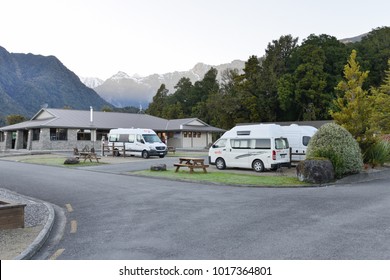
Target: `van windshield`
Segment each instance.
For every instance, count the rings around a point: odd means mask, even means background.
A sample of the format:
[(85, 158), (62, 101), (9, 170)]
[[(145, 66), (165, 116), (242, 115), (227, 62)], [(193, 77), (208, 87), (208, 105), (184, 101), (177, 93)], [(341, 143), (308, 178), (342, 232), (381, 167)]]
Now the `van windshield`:
[(275, 148), (278, 149), (288, 149), (289, 147), (288, 141), (287, 138), (276, 138), (275, 141)]
[(145, 141), (145, 142), (149, 143), (153, 143), (157, 142), (158, 143), (162, 143), (162, 142), (159, 137), (155, 134), (144, 134), (142, 135)]

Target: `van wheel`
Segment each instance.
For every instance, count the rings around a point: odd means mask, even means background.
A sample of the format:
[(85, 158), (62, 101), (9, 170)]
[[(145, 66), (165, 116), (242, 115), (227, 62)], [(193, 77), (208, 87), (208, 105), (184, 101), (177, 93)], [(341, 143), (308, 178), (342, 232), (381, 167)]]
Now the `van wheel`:
[(114, 152), (114, 156), (119, 157), (120, 155), (120, 153), (118, 149), (115, 149)]
[(145, 159), (149, 158), (149, 154), (145, 149), (142, 153), (142, 157)]
[(222, 170), (226, 168), (226, 165), (224, 159), (220, 158), (217, 158), (215, 164), (216, 162), (216, 165), (217, 169)]
[(263, 172), (264, 170), (264, 165), (262, 161), (260, 160), (255, 160), (252, 165), (252, 169), (253, 167), (254, 171), (259, 172)]

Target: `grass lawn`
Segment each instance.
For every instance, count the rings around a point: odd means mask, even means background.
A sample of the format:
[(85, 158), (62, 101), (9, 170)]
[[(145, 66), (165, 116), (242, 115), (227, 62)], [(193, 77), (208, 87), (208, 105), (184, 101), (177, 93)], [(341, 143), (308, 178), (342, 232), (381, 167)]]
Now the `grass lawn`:
[(20, 162), (30, 163), (46, 165), (57, 166), (70, 167), (74, 167), (91, 166), (105, 164), (103, 163), (98, 163), (95, 161), (91, 162), (88, 160), (84, 163), (82, 159), (79, 164), (67, 165), (63, 164), (66, 158), (62, 157), (55, 157), (51, 156), (47, 157), (41, 156), (43, 157), (32, 157), (20, 160)]
[(308, 184), (301, 182), (295, 177), (291, 177), (278, 175), (274, 176), (264, 176), (245, 174), (239, 174), (223, 172), (210, 172), (206, 173), (200, 172), (195, 172), (191, 174), (187, 171), (180, 171), (176, 173), (172, 170), (162, 171), (153, 171), (147, 170), (143, 171), (130, 172), (134, 174), (150, 177), (157, 177), (170, 179), (175, 180), (184, 180), (193, 181), (210, 182), (231, 185), (267, 186), (307, 186)]

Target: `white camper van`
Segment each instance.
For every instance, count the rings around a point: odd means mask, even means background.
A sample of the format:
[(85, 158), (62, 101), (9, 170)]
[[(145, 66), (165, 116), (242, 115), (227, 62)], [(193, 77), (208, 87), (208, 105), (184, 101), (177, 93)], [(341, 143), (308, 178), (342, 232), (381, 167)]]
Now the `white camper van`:
[(292, 124), (289, 126), (282, 126), (283, 132), (283, 136), (287, 137), (289, 144), (291, 148), (292, 157), (292, 161), (300, 161), (306, 159), (306, 152), (308, 144), (312, 136), (316, 133), (317, 129), (311, 126), (301, 126), (296, 124)]
[(126, 154), (141, 156), (144, 158), (149, 158), (149, 156), (158, 156), (162, 159), (167, 153), (167, 146), (162, 142), (158, 136), (154, 131), (150, 129), (132, 128), (120, 128), (116, 129), (111, 129), (108, 136), (109, 146), (111, 150), (114, 144), (114, 150), (117, 149), (119, 154), (119, 151), (125, 147)]
[(260, 173), (266, 169), (275, 170), (282, 166), (290, 166), (290, 155), (289, 144), (287, 138), (283, 137), (283, 132), (280, 126), (275, 124), (258, 124), (256, 125), (249, 125), (237, 126), (224, 133), (220, 139), (213, 144), (209, 151), (209, 164), (215, 164), (218, 169), (224, 169), (227, 167), (251, 168)]

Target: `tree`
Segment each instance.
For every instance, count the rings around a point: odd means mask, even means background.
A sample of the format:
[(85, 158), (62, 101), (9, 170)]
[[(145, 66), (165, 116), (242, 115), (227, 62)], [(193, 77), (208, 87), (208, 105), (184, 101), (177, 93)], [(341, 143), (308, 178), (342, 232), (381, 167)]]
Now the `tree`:
[(289, 68), (288, 66), (290, 57), (297, 46), (298, 38), (294, 38), (290, 35), (285, 36), (281, 36), (278, 40), (274, 40), (268, 44), (264, 60), (262, 62), (260, 72), (260, 85), (261, 95), (264, 99), (260, 101), (265, 104), (264, 108), (266, 111), (265, 120), (274, 121), (281, 118), (278, 95), (278, 80), (287, 72)]
[(344, 68), (344, 80), (340, 82), (336, 88), (340, 93), (340, 95), (334, 102), (337, 111), (330, 110), (330, 114), (338, 124), (342, 126), (350, 132), (358, 142), (363, 152), (376, 141), (373, 139), (376, 128), (374, 124), (370, 122), (373, 110), (372, 105), (372, 101), (368, 97), (368, 91), (363, 89), (363, 82), (367, 79), (369, 71), (361, 72), (359, 63), (356, 60), (357, 52), (353, 50), (347, 63)]
[(382, 85), (378, 88), (371, 88), (371, 94), (368, 98), (371, 105), (372, 110), (370, 118), (370, 123), (375, 125), (376, 134), (390, 134), (390, 58), (388, 61), (388, 70), (385, 71), (385, 75)]
[(353, 45), (353, 46), (359, 53), (361, 64), (365, 69), (370, 69), (370, 74), (366, 81), (366, 89), (369, 89), (371, 87), (377, 87), (381, 84), (385, 77), (385, 71), (387, 68), (387, 63), (390, 56), (390, 27), (381, 27), (373, 30), (365, 36), (363, 37), (361, 41)]
[(278, 85), (280, 108), (287, 112), (297, 112), (293, 119), (300, 120), (306, 120), (327, 119), (328, 113), (328, 109), (332, 100), (331, 95), (325, 92), (327, 76), (323, 69), (325, 60), (325, 56), (323, 51), (320, 47), (310, 44), (300, 46), (299, 52), (300, 58), (300, 63), (296, 68), (292, 74), (284, 74), (279, 80)]
[(191, 115), (192, 108), (197, 103), (193, 103), (192, 98), (193, 85), (190, 79), (186, 77), (182, 77), (178, 82), (174, 88), (175, 88), (175, 93), (170, 96), (168, 104), (175, 104), (179, 103), (181, 108), (182, 114), (183, 114), (188, 117)]
[(6, 120), (7, 124), (7, 125), (11, 125), (23, 122), (27, 120), (26, 117), (22, 116), (23, 115), (19, 115), (15, 114), (17, 115), (11, 115), (7, 116)]
[(168, 97), (169, 90), (167, 89), (166, 88), (165, 84), (161, 84), (161, 85), (156, 94), (153, 98), (153, 101), (150, 103), (146, 113), (153, 115), (153, 116), (162, 117), (164, 108), (167, 106), (168, 100), (167, 101)]
[(215, 68), (211, 68), (205, 75), (201, 81), (196, 81), (192, 93), (191, 104), (196, 104), (192, 108), (191, 116), (196, 117), (201, 119), (207, 123), (209, 123), (212, 117), (213, 112), (207, 109), (207, 101), (211, 95), (218, 93), (219, 89), (219, 84), (217, 80), (217, 76), (218, 72)]
[(242, 115), (247, 115), (244, 116), (245, 122), (260, 122), (264, 120), (264, 112), (262, 104), (264, 100), (261, 95), (260, 84), (260, 64), (259, 59), (255, 56), (251, 56), (245, 64), (244, 73), (237, 78), (237, 86), (239, 93), (239, 98), (238, 102), (242, 105), (242, 110), (244, 111), (238, 112)]

